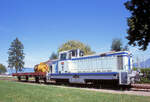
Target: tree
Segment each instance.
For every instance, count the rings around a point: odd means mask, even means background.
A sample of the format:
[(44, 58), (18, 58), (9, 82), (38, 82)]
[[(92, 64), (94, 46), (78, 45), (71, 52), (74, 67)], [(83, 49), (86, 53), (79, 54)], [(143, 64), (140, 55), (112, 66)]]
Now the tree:
[(121, 51), (123, 49), (121, 39), (116, 39), (118, 38), (114, 39), (113, 39), (111, 47), (111, 51)]
[(125, 2), (125, 6), (131, 13), (131, 15), (127, 20), (129, 28), (127, 32), (128, 34), (127, 38), (129, 41), (128, 43), (131, 45), (135, 46), (139, 46), (141, 50), (146, 50), (148, 45), (150, 42), (150, 0), (127, 0), (129, 1)]
[(121, 39), (117, 38), (113, 39), (111, 47), (111, 51), (128, 51), (129, 50), (128, 45), (127, 45), (123, 47), (123, 45)]
[(58, 52), (69, 50), (82, 49), (80, 50), (84, 51), (85, 56), (86, 55), (92, 54), (95, 52), (91, 51), (91, 47), (89, 45), (85, 45), (85, 44), (79, 41), (73, 40), (71, 40), (63, 44), (59, 47)]
[(129, 49), (128, 45), (125, 45), (123, 49), (123, 51), (129, 51)]
[(0, 74), (5, 73), (7, 71), (5, 66), (2, 64), (0, 64)]
[(58, 55), (54, 52), (53, 52), (50, 57), (50, 60), (53, 60), (58, 58)]
[(16, 71), (17, 74), (17, 71), (21, 71), (24, 66), (24, 61), (23, 61), (25, 57), (24, 54), (23, 50), (24, 48), (23, 44), (17, 39), (19, 38), (16, 38), (11, 44), (10, 48), (8, 50), (8, 55), (9, 53), (8, 60), (8, 67), (13, 68), (15, 67)]

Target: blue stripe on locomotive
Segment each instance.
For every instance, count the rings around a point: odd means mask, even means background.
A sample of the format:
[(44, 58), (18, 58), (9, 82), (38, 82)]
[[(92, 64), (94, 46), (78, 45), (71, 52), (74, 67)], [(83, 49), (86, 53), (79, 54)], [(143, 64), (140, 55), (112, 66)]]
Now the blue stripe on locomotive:
[(58, 76), (65, 75), (72, 75), (70, 76), (77, 75), (110, 75), (114, 74), (115, 75), (119, 73), (117, 72), (103, 72), (99, 73), (65, 73), (53, 74), (49, 74), (53, 76), (57, 76), (60, 75)]

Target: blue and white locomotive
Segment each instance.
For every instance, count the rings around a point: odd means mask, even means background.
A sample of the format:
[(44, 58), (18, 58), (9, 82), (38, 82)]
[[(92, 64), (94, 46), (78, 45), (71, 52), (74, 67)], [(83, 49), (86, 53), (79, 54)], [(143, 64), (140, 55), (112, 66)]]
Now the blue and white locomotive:
[(84, 84), (91, 81), (91, 82), (103, 80), (117, 80), (119, 85), (130, 85), (134, 80), (135, 76), (136, 75), (132, 73), (132, 58), (131, 53), (127, 51), (113, 52), (104, 53), (100, 54), (96, 54), (87, 56), (84, 56), (84, 52), (78, 49), (77, 50), (73, 50), (65, 51), (59, 53), (59, 59), (50, 61), (50, 72), (48, 75), (51, 80), (60, 81), (66, 81), (70, 83), (82, 83)]

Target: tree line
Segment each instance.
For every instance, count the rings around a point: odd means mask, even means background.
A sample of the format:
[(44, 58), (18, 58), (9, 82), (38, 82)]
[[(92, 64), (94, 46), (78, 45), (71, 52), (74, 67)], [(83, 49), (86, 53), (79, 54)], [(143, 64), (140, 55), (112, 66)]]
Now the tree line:
[[(8, 60), (8, 67), (11, 68), (15, 68), (16, 70), (16, 74), (18, 71), (22, 71), (21, 70), (24, 66), (25, 63), (24, 62), (25, 55), (24, 54), (24, 47), (20, 40), (17, 37), (11, 44), (9, 49), (8, 50), (8, 55), (9, 53)], [(53, 60), (58, 58), (58, 53), (62, 51), (71, 50), (80, 49), (85, 52), (83, 53), (86, 55), (90, 55), (95, 53), (96, 52), (92, 51), (90, 46), (83, 43), (79, 41), (73, 40), (69, 40), (71, 41), (68, 41), (60, 46), (58, 49), (57, 53), (53, 52), (50, 57), (50, 60)], [(121, 51), (126, 49), (122, 47), (122, 44), (121, 39), (114, 39), (112, 42), (111, 50), (114, 51)]]

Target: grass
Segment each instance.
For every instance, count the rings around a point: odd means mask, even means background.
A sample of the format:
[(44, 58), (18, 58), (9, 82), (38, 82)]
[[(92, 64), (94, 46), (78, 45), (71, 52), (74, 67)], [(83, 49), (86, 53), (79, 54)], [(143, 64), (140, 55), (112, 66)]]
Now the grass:
[(117, 94), (111, 94), (98, 92), (82, 90), (78, 89), (63, 88), (59, 88), (55, 86), (49, 85), (33, 85), (21, 83), (18, 83), (4, 80), (0, 80), (0, 102), (150, 102), (150, 97), (142, 96), (127, 95)]

